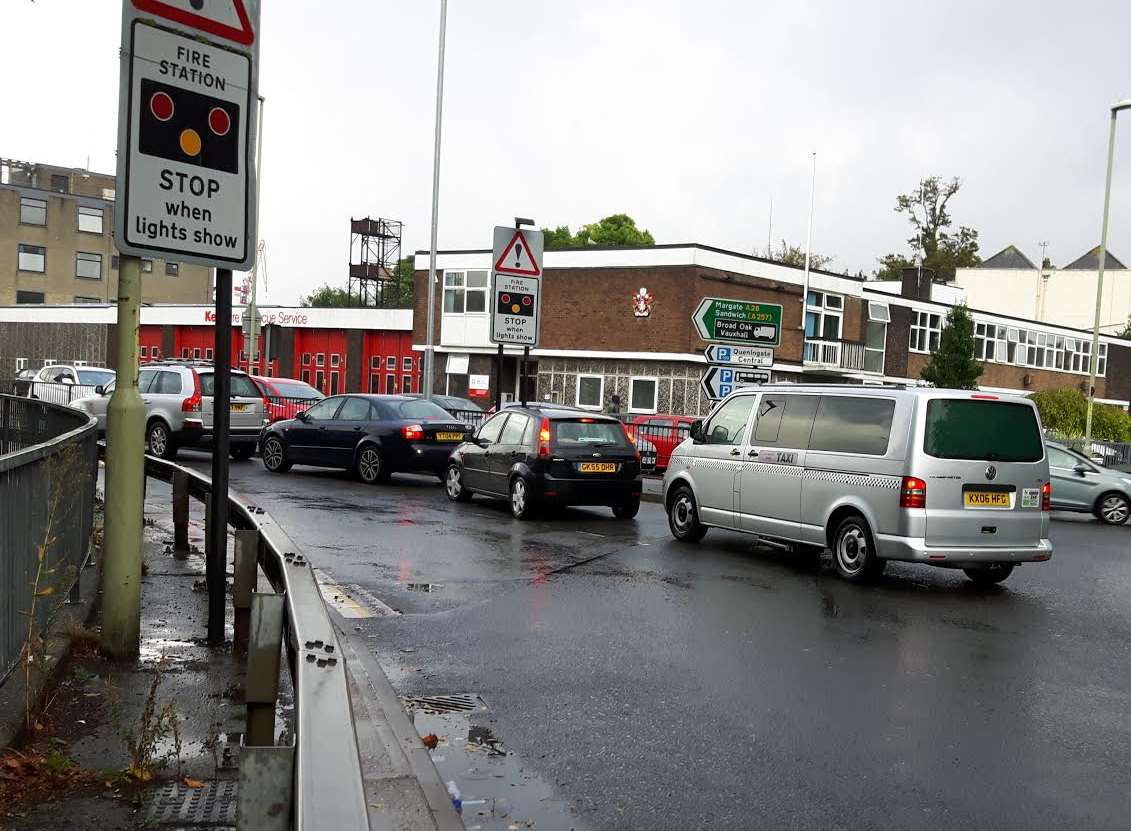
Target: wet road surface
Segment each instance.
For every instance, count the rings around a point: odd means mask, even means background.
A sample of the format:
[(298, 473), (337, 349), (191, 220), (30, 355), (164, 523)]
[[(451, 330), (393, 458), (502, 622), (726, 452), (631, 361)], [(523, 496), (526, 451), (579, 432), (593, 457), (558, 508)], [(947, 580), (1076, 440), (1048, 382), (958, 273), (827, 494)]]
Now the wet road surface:
[[(635, 521), (616, 521), (606, 509), (569, 509), (529, 523), (514, 522), (502, 503), (449, 504), (436, 479), (397, 476), (389, 486), (367, 487), (340, 473), (304, 468), (273, 477), (256, 461), (232, 465), (232, 485), (271, 512), (323, 573), (373, 616), (349, 619), (357, 646), (375, 652), (399, 694), (478, 694), (486, 708), (477, 717), (577, 818), (577, 827), (642, 829), (733, 828), (1127, 829), (1131, 801), (1131, 528), (1105, 528), (1089, 518), (1056, 515), (1052, 562), (1022, 566), (1001, 588), (977, 589), (961, 573), (893, 563), (877, 586), (854, 586), (786, 552), (752, 546), (749, 537), (713, 530), (694, 547), (671, 541), (661, 507), (645, 503)], [(537, 828), (572, 827), (567, 813), (550, 811)], [(207, 457), (184, 452), (185, 461), (207, 470)]]

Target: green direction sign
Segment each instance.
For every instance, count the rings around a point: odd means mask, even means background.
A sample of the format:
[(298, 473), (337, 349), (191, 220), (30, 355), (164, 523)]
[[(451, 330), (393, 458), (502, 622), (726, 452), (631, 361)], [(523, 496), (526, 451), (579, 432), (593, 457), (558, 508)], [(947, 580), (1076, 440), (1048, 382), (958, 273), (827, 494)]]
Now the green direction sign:
[(782, 305), (721, 298), (702, 298), (693, 316), (693, 322), (700, 338), (707, 341), (779, 347), (781, 335)]

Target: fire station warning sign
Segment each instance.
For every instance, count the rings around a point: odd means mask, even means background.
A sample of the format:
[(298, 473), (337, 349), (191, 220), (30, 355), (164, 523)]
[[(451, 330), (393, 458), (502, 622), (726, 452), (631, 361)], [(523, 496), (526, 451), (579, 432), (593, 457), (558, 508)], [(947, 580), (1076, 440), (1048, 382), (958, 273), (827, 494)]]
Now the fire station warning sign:
[(766, 346), (780, 346), (782, 311), (782, 305), (721, 298), (702, 298), (692, 318), (699, 336), (705, 341)]
[(513, 344), (525, 346), (537, 346), (539, 337), (540, 305), (540, 282), (538, 278), (500, 273), (496, 272), (493, 277), (491, 310), (492, 314), (491, 341), (498, 344)]
[(116, 212), (115, 243), (124, 253), (161, 257), (223, 268), (248, 269), (254, 260), (256, 245), (256, 207), (253, 157), (256, 107), (258, 3), (249, 3), (250, 17), (242, 0), (209, 0), (209, 4), (124, 0), (117, 196), (121, 208)]

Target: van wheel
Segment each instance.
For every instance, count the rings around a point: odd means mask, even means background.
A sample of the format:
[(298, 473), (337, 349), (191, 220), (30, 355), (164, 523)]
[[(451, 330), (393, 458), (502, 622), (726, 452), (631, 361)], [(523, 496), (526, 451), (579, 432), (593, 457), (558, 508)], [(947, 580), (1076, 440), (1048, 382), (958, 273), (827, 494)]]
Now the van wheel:
[(670, 499), (668, 511), (669, 528), (676, 541), (691, 543), (699, 542), (705, 535), (708, 529), (699, 520), (697, 507), (692, 490), (688, 486), (684, 485), (677, 488)]
[(1120, 525), (1125, 524), (1131, 514), (1128, 499), (1119, 493), (1106, 493), (1097, 500), (1095, 514), (1103, 523), (1111, 525)]
[(878, 557), (870, 530), (864, 518), (857, 514), (851, 514), (841, 521), (833, 535), (832, 542), (833, 561), (839, 575), (848, 581), (861, 582), (880, 576), (886, 566), (886, 561)]
[(996, 563), (980, 567), (963, 569), (969, 579), (979, 586), (991, 586), (1000, 583), (1009, 577), (1015, 567), (1011, 563)]

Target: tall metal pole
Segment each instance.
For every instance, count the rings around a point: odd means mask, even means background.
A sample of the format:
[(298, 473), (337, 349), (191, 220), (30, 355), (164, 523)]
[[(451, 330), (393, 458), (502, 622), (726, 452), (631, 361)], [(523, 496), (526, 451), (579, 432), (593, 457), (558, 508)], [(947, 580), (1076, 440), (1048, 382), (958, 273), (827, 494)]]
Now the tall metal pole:
[(1103, 211), (1100, 243), (1098, 257), (1098, 274), (1093, 332), (1090, 358), (1089, 381), (1085, 436), (1086, 443), (1091, 443), (1095, 391), (1099, 354), (1099, 331), (1101, 322), (1102, 302), (1102, 293), (1106, 255), (1106, 247), (1109, 217), (1111, 188), (1117, 115), (1120, 110), (1131, 108), (1131, 100), (1124, 100), (1111, 107), (1111, 113)]
[[(802, 308), (801, 327), (803, 331), (803, 336), (806, 328), (807, 314), (807, 306), (809, 289), (810, 273), (811, 245), (815, 191), (816, 155), (815, 150), (812, 154), (812, 166), (810, 198), (804, 267), (804, 278), (802, 298)], [(815, 332), (815, 336), (819, 337), (820, 333)]]
[(431, 400), (434, 375), (434, 327), (439, 185), (440, 167), (443, 85), (446, 26), (447, 0), (441, 0), (441, 4), (435, 113), (434, 155), (429, 268), (427, 300), (427, 322), (424, 375), (424, 392), (426, 400)]
[(232, 269), (216, 269), (216, 314), (213, 406), (212, 487), (209, 497), (208, 548), (206, 563), (206, 583), (208, 591), (208, 611), (207, 634), (209, 644), (218, 644), (224, 641), (227, 547), (230, 404), (231, 370)]
[(117, 315), (117, 378), (107, 411), (106, 492), (103, 568), (103, 620), (99, 643), (102, 651), (114, 657), (132, 657), (139, 650), (143, 511), (145, 410), (138, 388), (138, 351), (139, 311), (141, 294), (139, 257), (122, 255), (119, 267)]

